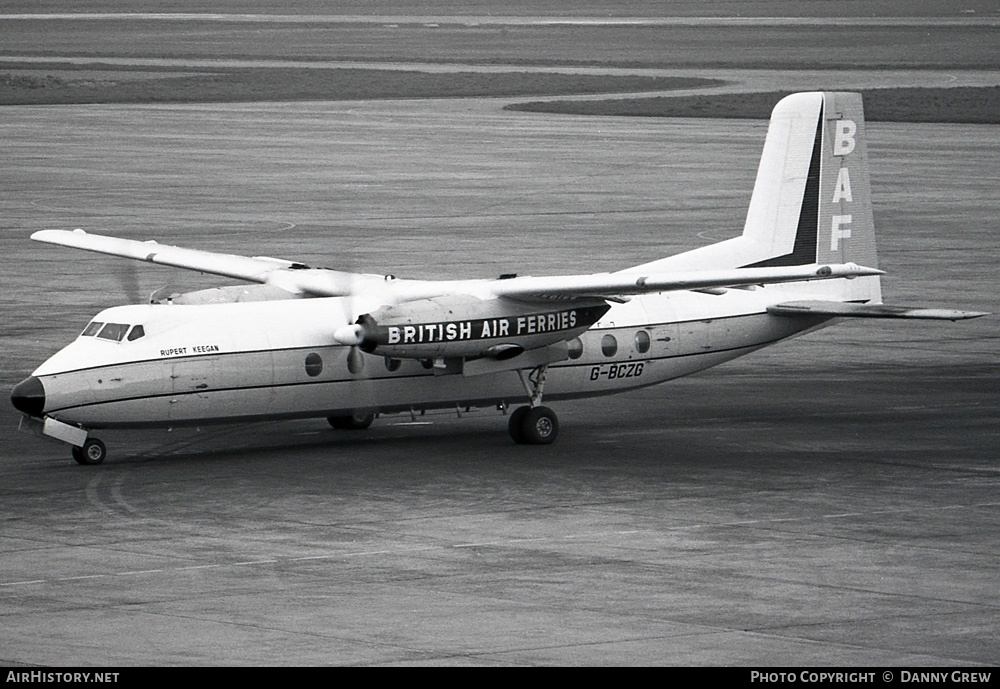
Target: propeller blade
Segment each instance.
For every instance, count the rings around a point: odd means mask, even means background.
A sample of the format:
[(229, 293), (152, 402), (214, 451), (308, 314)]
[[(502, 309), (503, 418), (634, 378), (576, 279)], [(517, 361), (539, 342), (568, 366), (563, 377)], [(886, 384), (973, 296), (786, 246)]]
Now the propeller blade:
[(357, 346), (353, 346), (349, 349), (347, 360), (348, 370), (353, 374), (358, 374), (363, 370), (365, 361), (364, 360), (364, 356)]
[(116, 263), (112, 272), (119, 284), (121, 290), (130, 304), (143, 303), (143, 296), (135, 264), (132, 262), (126, 261)]

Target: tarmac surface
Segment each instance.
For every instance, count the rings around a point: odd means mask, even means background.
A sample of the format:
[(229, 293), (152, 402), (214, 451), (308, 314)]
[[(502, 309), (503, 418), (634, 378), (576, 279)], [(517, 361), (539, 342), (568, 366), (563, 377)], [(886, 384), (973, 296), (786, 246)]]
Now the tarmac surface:
[[(336, 432), (317, 421), (102, 433), (111, 457), (99, 467), (78, 467), (64, 446), (18, 432), (13, 408), (0, 413), (0, 666), (275, 665), (547, 665), (942, 666), (1000, 663), (1000, 423), (997, 318), (959, 323), (850, 322), (765, 350), (690, 378), (614, 397), (557, 404), (562, 434), (551, 448), (515, 446), (496, 411), (385, 416), (363, 433)], [(166, 284), (194, 290), (221, 280), (36, 244), (27, 239), (34, 229), (74, 227), (219, 251), (298, 259), (317, 266), (430, 278), (609, 271), (733, 236), (741, 228), (767, 123), (748, 121), (553, 116), (503, 111), (504, 99), (432, 99), (375, 102), (5, 107), (0, 125), (0, 268), (0, 381), (7, 390), (70, 339), (101, 307), (138, 300)], [(763, 15), (798, 7), (804, 17), (745, 20), (661, 17), (686, 6), (637, 2), (639, 22), (596, 0), (579, 3), (573, 31), (550, 32), (545, 8), (528, 2), (478, 27), (493, 6), (472, 0), (452, 26), (437, 25), (452, 3), (389, 3), (383, 11), (403, 26), (322, 17), (326, 3), (298, 3), (306, 17), (274, 17), (274, 28), (225, 14), (268, 11), (242, 1), (213, 3), (221, 18), (206, 18), (202, 3), (179, 3), (189, 21), (8, 20), (0, 64), (89, 65), (98, 79), (125, 67), (379, 67), (397, 70), (677, 75), (725, 79), (715, 92), (1000, 84), (991, 4), (974, 0), (975, 16), (951, 16), (941, 3), (909, 3), (911, 18), (844, 19), (834, 3), (756, 3)], [(873, 200), (886, 302), (1000, 312), (997, 280), (1000, 137), (996, 126), (868, 124)], [(48, 3), (39, 11), (142, 12), (147, 5), (96, 0), (82, 4)], [(696, 9), (725, 17), (744, 7), (719, 1)], [(368, 3), (342, 3), (347, 16), (369, 11)]]
[[(77, 467), (65, 447), (17, 432), (14, 410), (0, 414), (0, 632), (0, 665), (126, 666), (141, 665), (963, 665), (1000, 663), (1000, 486), (996, 317), (961, 323), (848, 323), (769, 349), (690, 378), (621, 396), (558, 404), (563, 432), (551, 448), (515, 446), (497, 411), (384, 417), (363, 434), (332, 431), (322, 420), (102, 434), (111, 456), (101, 467)], [(11, 107), (4, 110), (2, 232), (0, 376), (8, 388), (79, 331), (95, 311), (171, 283), (195, 289), (219, 280), (31, 243), (29, 232), (45, 227), (74, 227), (215, 250), (303, 259), (311, 264), (420, 277), (563, 273), (615, 269), (739, 233), (766, 126), (765, 122), (548, 116), (502, 111), (499, 100), (420, 100), (385, 103)], [(995, 126), (869, 124), (874, 204), (887, 302), (998, 311), (996, 207), (1000, 143)]]

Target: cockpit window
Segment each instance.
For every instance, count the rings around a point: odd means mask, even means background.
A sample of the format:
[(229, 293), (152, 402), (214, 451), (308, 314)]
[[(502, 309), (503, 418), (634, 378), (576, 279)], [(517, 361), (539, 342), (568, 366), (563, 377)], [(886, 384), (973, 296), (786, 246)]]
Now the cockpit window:
[(88, 325), (82, 333), (82, 336), (92, 336), (96, 335), (104, 324), (104, 323), (95, 321), (88, 324)]
[(107, 323), (100, 331), (96, 337), (116, 341), (121, 341), (129, 327), (127, 324)]
[(135, 325), (127, 335), (127, 341), (133, 341), (140, 338), (144, 336), (144, 329), (142, 325)]

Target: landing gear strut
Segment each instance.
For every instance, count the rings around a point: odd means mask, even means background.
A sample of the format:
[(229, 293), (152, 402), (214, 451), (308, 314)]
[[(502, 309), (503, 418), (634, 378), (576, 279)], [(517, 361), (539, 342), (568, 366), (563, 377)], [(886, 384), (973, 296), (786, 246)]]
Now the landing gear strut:
[(517, 371), (530, 401), (530, 406), (517, 408), (510, 416), (508, 428), (511, 437), (517, 444), (527, 444), (540, 445), (553, 443), (558, 435), (559, 425), (556, 414), (549, 408), (541, 405), (547, 365), (534, 368), (527, 377), (522, 369)]
[(82, 465), (96, 465), (102, 463), (107, 455), (106, 447), (103, 442), (96, 438), (88, 438), (82, 447), (73, 446), (71, 453), (75, 461)]

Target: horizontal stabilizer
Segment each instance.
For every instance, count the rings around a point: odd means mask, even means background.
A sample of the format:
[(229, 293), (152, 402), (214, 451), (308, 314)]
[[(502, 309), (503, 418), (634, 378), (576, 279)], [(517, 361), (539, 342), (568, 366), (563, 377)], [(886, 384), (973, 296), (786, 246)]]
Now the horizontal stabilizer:
[(863, 304), (827, 301), (796, 301), (774, 305), (767, 308), (768, 313), (781, 316), (812, 316), (817, 315), (842, 317), (920, 319), (949, 320), (953, 321), (980, 317), (988, 314), (984, 312), (964, 311), (948, 309), (920, 308), (879, 304)]

